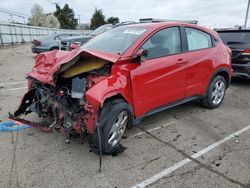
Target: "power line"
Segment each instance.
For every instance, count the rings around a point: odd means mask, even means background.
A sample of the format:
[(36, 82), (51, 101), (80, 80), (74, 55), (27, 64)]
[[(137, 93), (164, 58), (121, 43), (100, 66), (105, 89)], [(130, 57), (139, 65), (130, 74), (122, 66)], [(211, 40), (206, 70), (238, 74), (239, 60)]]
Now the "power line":
[(53, 3), (56, 7), (56, 5), (60, 5), (60, 2), (52, 2), (52, 5)]
[(15, 16), (23, 19), (24, 24), (25, 22), (25, 18), (30, 18), (24, 14), (15, 12), (13, 11), (1, 8), (0, 7), (0, 12), (2, 12), (8, 14), (11, 18), (11, 22), (14, 22), (13, 16)]
[(20, 17), (29, 18), (29, 16), (25, 14), (20, 13), (5, 9), (1, 8), (0, 7), (0, 12), (2, 12), (16, 16)]

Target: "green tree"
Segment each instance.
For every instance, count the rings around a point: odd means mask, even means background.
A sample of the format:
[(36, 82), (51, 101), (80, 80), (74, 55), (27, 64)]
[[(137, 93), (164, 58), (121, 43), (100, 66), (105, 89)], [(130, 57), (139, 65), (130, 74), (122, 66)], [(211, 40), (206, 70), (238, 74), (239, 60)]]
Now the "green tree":
[(78, 21), (75, 17), (75, 13), (74, 13), (73, 9), (70, 8), (68, 4), (65, 4), (63, 8), (61, 10), (61, 8), (57, 3), (56, 5), (56, 11), (54, 13), (55, 17), (57, 17), (57, 18), (60, 23), (60, 27), (63, 29), (76, 29), (77, 25), (78, 25)]
[(118, 17), (110, 17), (107, 19), (107, 23), (112, 24), (116, 24), (120, 22)]
[(97, 28), (102, 25), (106, 24), (105, 17), (102, 10), (100, 8), (99, 10), (96, 8), (94, 13), (91, 19), (90, 28), (93, 30)]

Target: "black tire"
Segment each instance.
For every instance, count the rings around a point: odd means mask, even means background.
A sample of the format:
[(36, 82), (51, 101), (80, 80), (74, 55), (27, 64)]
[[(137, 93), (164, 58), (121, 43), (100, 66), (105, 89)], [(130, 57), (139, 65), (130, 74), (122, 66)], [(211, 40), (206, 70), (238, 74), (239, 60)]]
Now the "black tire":
[[(109, 139), (111, 129), (118, 116), (121, 112), (126, 111), (128, 115), (127, 126), (131, 123), (132, 119), (132, 110), (131, 106), (122, 100), (118, 99), (119, 100), (115, 99), (117, 100), (106, 101), (99, 115), (98, 121), (99, 123), (100, 129), (100, 133), (102, 149), (102, 154), (109, 155), (116, 155), (119, 153), (123, 152), (126, 148), (121, 145), (119, 141), (118, 143), (114, 145), (110, 145), (108, 141)], [(89, 135), (88, 138), (89, 145), (92, 151), (98, 154), (100, 154), (99, 140), (97, 129), (94, 134)]]
[[(222, 103), (224, 99), (226, 91), (227, 86), (225, 78), (222, 76), (216, 76), (212, 81), (209, 86), (207, 92), (206, 96), (202, 100), (202, 105), (207, 108), (212, 109), (214, 109), (220, 106)], [(222, 97), (221, 95), (220, 100), (219, 98), (216, 104), (215, 100), (216, 101), (214, 96), (212, 95), (215, 90), (216, 84), (220, 83), (223, 83), (224, 87), (224, 91)]]

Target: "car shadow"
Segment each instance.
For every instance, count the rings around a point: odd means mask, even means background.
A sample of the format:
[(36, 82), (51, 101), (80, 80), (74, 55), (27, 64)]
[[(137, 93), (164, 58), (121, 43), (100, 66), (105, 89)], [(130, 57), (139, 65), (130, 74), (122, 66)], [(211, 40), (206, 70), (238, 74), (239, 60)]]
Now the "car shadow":
[(238, 78), (232, 78), (231, 84), (234, 86), (249, 86), (250, 82), (250, 79)]

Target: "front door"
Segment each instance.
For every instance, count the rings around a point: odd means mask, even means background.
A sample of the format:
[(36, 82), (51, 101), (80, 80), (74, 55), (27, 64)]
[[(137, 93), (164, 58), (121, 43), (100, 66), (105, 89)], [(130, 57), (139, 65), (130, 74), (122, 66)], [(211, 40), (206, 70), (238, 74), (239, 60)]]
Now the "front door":
[(132, 91), (134, 103), (135, 113), (137, 117), (141, 116), (147, 112), (156, 108), (179, 100), (185, 97), (187, 69), (187, 62), (185, 59), (185, 55), (181, 53), (181, 45), (180, 32), (178, 27), (171, 27), (159, 31), (150, 37), (140, 48), (149, 51), (145, 61), (141, 62), (140, 66), (133, 70), (131, 72)]

